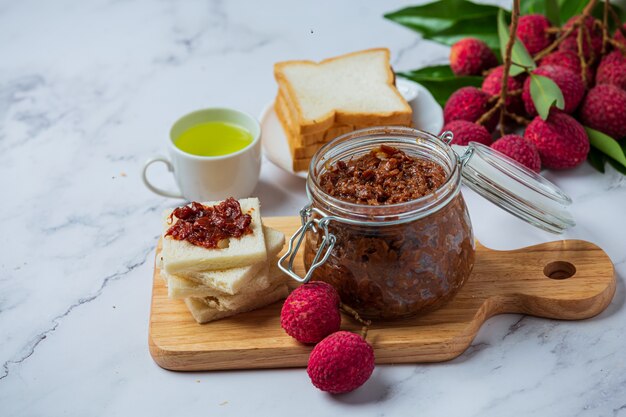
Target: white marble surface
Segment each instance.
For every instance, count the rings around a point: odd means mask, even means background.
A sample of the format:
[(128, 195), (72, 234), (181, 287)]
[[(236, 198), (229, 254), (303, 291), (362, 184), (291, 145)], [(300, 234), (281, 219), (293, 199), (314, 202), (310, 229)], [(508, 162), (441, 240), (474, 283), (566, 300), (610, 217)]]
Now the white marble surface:
[[(446, 364), (407, 366), (378, 366), (368, 384), (352, 394), (332, 398), (313, 388), (304, 370), (174, 373), (159, 369), (148, 354), (147, 333), (153, 258), (161, 210), (176, 203), (150, 194), (140, 183), (139, 169), (144, 158), (162, 149), (170, 124), (180, 115), (197, 108), (216, 105), (229, 106), (257, 114), (276, 92), (271, 63), (282, 59), (301, 58), (317, 59), (372, 46), (389, 46), (397, 70), (446, 61), (448, 48), (419, 40), (416, 35), (382, 18), (381, 13), (401, 7), (401, 2), (185, 1), (12, 1), (0, 1), (0, 233), (0, 416), (185, 415), (320, 415), (521, 416), (626, 416), (626, 320), (624, 280), (626, 273), (626, 179), (610, 169), (602, 176), (586, 165), (572, 171), (545, 173), (574, 198), (573, 213), (579, 225), (564, 237), (588, 239), (604, 248), (615, 262), (619, 282), (615, 299), (606, 312), (591, 320), (570, 323), (515, 316), (501, 316), (488, 321), (467, 353)], [(554, 236), (535, 230), (466, 191), (477, 237), (489, 247), (505, 249), (553, 240)], [(265, 162), (257, 194), (262, 197), (264, 215), (293, 214), (304, 204), (303, 183)], [(166, 184), (170, 176), (155, 168), (152, 175)]]

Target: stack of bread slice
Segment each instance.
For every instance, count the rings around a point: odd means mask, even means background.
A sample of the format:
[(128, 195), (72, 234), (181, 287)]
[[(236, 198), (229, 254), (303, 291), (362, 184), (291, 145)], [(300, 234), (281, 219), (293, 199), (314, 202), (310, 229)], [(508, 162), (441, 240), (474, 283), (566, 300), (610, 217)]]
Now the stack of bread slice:
[(385, 125), (412, 126), (412, 109), (396, 88), (394, 83), (395, 77), (389, 62), (390, 54), (387, 48), (379, 48), (356, 52), (325, 60), (318, 63), (310, 61), (288, 61), (275, 64), (274, 73), (279, 89), (274, 108), (286, 134), (292, 157), (294, 171), (306, 170), (313, 155), (324, 144), (340, 135), (362, 128)]
[[(221, 242), (218, 248), (209, 249), (194, 245), (184, 240), (176, 240), (165, 234), (177, 219), (170, 220), (171, 210), (165, 213), (165, 228), (162, 238), (162, 249), (160, 259), (160, 273), (168, 287), (168, 294), (170, 298), (183, 300), (197, 322), (204, 323), (263, 307), (287, 296), (286, 276), (276, 267), (276, 258), (284, 245), (285, 237), (282, 232), (263, 226), (261, 222), (259, 202), (256, 198), (238, 200), (243, 213), (248, 213), (252, 218), (251, 226), (252, 233), (238, 238), (229, 238), (227, 242)], [(206, 206), (214, 206), (220, 202), (201, 203)]]

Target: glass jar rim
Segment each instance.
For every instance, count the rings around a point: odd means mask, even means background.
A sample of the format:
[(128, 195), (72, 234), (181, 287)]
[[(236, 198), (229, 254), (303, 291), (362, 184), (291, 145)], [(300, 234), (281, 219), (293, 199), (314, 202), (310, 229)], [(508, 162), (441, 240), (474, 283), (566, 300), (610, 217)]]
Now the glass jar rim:
[[(411, 221), (427, 216), (447, 205), (460, 191), (461, 175), (461, 163), (457, 153), (441, 139), (429, 133), (412, 128), (391, 126), (382, 126), (357, 130), (338, 137), (321, 147), (313, 157), (309, 166), (306, 189), (309, 200), (321, 203), (316, 205), (326, 215), (334, 216), (339, 222), (343, 218), (356, 220), (369, 224), (384, 224)], [(383, 144), (395, 147), (407, 153), (416, 153), (425, 159), (438, 163), (446, 172), (446, 180), (433, 192), (424, 196), (399, 203), (380, 205), (370, 205), (349, 202), (333, 196), (325, 192), (320, 185), (319, 177), (334, 162), (366, 153)]]

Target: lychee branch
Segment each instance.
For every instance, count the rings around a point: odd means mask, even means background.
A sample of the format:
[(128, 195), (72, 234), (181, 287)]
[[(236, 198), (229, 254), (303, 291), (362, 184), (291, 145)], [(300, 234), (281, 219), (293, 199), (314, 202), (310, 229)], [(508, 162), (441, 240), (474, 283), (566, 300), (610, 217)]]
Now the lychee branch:
[(508, 90), (508, 79), (512, 61), (512, 51), (516, 36), (520, 10), (520, 0), (514, 0), (509, 35), (505, 50), (503, 74), (502, 76), (500, 93), (499, 97), (494, 106), (481, 116), (477, 121), (477, 123), (482, 125), (493, 117), (496, 112), (500, 110), (499, 120), (500, 130), (502, 135), (505, 135), (504, 126), (504, 119), (507, 113), (506, 108), (506, 101)]
[(560, 33), (556, 40), (552, 42), (549, 46), (544, 49), (536, 54), (533, 59), (537, 62), (552, 52), (572, 33), (574, 29), (574, 24)]
[(506, 111), (506, 115), (509, 117), (515, 122), (520, 125), (525, 126), (526, 126), (531, 123), (531, 120), (527, 119), (524, 117), (514, 113)]
[(623, 44), (613, 39), (610, 38), (606, 41), (609, 43), (614, 47), (618, 49), (624, 54), (626, 54), (626, 46)]
[[(577, 41), (578, 55), (580, 63), (581, 69), (581, 75), (583, 84), (587, 85), (587, 63), (585, 57), (583, 46), (583, 39), (584, 33), (588, 33), (584, 25), (579, 28), (577, 36)], [(588, 35), (588, 45), (591, 45), (590, 37)], [(591, 58), (593, 55), (591, 53)], [(593, 48), (589, 48), (590, 50)]]
[(340, 309), (353, 317), (357, 321), (363, 325), (361, 332), (362, 339), (366, 339), (368, 328), (371, 324), (371, 320), (366, 320), (361, 317), (358, 312), (349, 306), (343, 303), (340, 303)]
[(536, 62), (543, 58), (552, 52), (576, 29), (584, 26), (584, 22), (587, 16), (591, 15), (591, 13), (597, 2), (597, 0), (590, 0), (583, 10), (583, 11), (573, 23), (572, 25), (560, 33), (556, 40), (551, 43), (548, 47), (539, 52), (533, 57)]
[(563, 30), (559, 27), (549, 27), (545, 29), (545, 32), (549, 34), (558, 34), (562, 32)]

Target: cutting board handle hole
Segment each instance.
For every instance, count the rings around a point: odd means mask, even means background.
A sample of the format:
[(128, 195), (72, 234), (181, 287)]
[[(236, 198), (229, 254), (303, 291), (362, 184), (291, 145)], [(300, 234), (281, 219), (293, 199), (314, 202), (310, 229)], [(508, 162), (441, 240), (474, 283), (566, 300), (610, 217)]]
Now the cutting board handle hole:
[(576, 272), (576, 267), (572, 263), (565, 261), (556, 261), (548, 263), (545, 267), (543, 271), (545, 276), (552, 279), (560, 280), (569, 278), (573, 276)]

